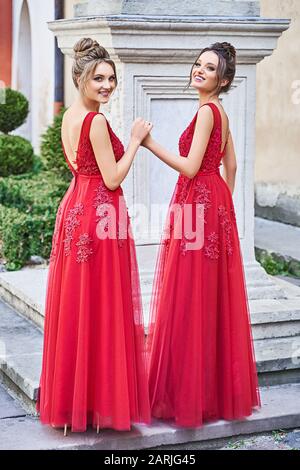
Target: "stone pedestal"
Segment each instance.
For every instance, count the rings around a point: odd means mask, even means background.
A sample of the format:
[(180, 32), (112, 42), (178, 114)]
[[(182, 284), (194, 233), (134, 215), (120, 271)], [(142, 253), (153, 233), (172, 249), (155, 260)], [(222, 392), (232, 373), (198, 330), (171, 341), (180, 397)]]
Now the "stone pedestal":
[[(50, 22), (49, 27), (57, 37), (59, 46), (65, 54), (71, 54), (74, 43), (81, 37), (93, 37), (108, 50), (117, 64), (119, 83), (116, 93), (108, 110), (113, 127), (125, 142), (129, 135), (132, 121), (139, 115), (154, 122), (153, 136), (170, 149), (176, 152), (179, 135), (193, 117), (198, 105), (198, 99), (193, 90), (184, 91), (188, 79), (191, 65), (202, 48), (216, 41), (229, 41), (237, 48), (237, 71), (232, 90), (222, 99), (229, 117), (238, 160), (237, 183), (234, 196), (249, 295), (251, 299), (266, 298), (285, 298), (284, 292), (271, 281), (254, 257), (254, 180), (255, 140), (256, 64), (274, 51), (278, 37), (290, 25), (288, 20), (267, 19), (259, 17), (259, 2), (247, 1), (176, 1), (156, 0), (151, 2), (118, 0), (110, 1), (91, 0), (76, 6), (74, 19)], [(150, 294), (157, 249), (162, 227), (158, 220), (158, 209), (155, 204), (166, 204), (161, 216), (163, 219), (178, 175), (145, 150), (141, 149), (123, 186), (129, 209), (138, 204), (145, 221), (141, 224), (135, 223), (136, 242), (146, 310)], [(151, 218), (156, 220), (151, 234), (146, 230)]]

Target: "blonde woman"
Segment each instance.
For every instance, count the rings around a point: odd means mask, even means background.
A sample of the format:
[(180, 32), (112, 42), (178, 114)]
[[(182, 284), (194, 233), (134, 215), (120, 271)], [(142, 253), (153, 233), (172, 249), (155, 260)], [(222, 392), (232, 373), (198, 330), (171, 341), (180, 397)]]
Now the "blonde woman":
[(79, 41), (74, 48), (73, 80), (79, 96), (64, 114), (62, 125), (62, 144), (66, 160), (74, 177), (58, 209), (51, 253), (46, 303), (43, 360), (37, 409), (42, 423), (63, 428), (66, 435), (68, 426), (73, 431), (85, 431), (89, 424), (98, 430), (108, 428), (119, 430), (129, 430), (133, 422), (150, 423), (150, 413), (144, 355), (144, 334), (138, 271), (134, 243), (130, 235), (129, 221), (120, 184), (127, 175), (139, 146), (151, 129), (151, 124), (139, 118), (133, 123), (129, 145), (125, 152), (122, 144), (99, 109), (109, 101), (117, 83), (116, 68), (107, 51), (94, 40), (87, 38)]

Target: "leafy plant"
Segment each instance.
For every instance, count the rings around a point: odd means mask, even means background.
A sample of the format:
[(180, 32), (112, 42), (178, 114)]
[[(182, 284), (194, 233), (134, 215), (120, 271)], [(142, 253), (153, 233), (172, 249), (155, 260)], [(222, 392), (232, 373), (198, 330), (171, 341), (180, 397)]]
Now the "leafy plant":
[(27, 140), (19, 136), (15, 136), (3, 134), (4, 135), (0, 135), (0, 176), (6, 176), (25, 173), (33, 169), (34, 162), (34, 151), (31, 143)]
[(6, 261), (6, 268), (10, 270), (18, 269), (24, 265), (31, 255), (39, 255), (46, 259), (50, 256), (53, 230), (58, 206), (60, 201), (68, 186), (68, 182), (58, 178), (52, 172), (41, 172), (37, 174), (29, 174), (22, 176), (17, 176), (6, 178), (0, 178), (0, 223), (1, 255)]
[(65, 108), (62, 108), (60, 112), (54, 119), (53, 124), (49, 126), (45, 133), (42, 135), (41, 142), (41, 157), (43, 165), (46, 170), (55, 172), (70, 181), (72, 177), (72, 175), (67, 164), (63, 153), (61, 139), (61, 128), (63, 115), (65, 111)]
[(29, 112), (29, 103), (26, 97), (21, 93), (15, 90), (9, 88), (5, 88), (5, 103), (0, 105), (0, 132), (7, 134), (8, 133), (18, 128), (25, 122)]

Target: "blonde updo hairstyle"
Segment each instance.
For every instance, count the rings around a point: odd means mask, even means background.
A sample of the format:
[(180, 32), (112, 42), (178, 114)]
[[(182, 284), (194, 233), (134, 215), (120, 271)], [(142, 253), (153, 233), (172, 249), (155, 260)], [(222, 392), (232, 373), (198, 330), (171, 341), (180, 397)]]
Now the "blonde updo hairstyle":
[[(90, 38), (83, 38), (78, 41), (73, 48), (74, 54), (74, 60), (72, 68), (72, 77), (75, 87), (81, 91), (84, 94), (87, 81), (88, 81), (94, 72), (98, 64), (104, 62), (110, 64), (114, 72), (116, 85), (117, 85), (117, 79), (115, 63), (110, 59), (110, 55), (104, 47), (100, 46), (98, 42)], [(79, 77), (81, 79), (78, 85)]]

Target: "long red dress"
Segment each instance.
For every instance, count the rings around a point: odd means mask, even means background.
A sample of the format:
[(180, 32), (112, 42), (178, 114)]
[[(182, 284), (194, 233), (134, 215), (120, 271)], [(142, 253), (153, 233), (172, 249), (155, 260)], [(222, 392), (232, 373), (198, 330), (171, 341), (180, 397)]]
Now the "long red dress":
[[(154, 417), (174, 420), (178, 426), (197, 427), (206, 422), (219, 419), (234, 420), (251, 415), (253, 407), (260, 406), (260, 401), (243, 268), (233, 202), (229, 188), (220, 175), (219, 168), (225, 149), (221, 153), (222, 139), (222, 126), (220, 110), (212, 103), (208, 103), (214, 115), (214, 123), (209, 142), (200, 169), (193, 179), (180, 175), (170, 204), (170, 212), (174, 203), (182, 207), (186, 204), (202, 204), (204, 209), (204, 243), (202, 249), (188, 250), (188, 236), (174, 237), (176, 218), (168, 217), (166, 227), (157, 261), (151, 306), (148, 342), (149, 352), (149, 383), (151, 412)], [(197, 114), (181, 136), (179, 143), (180, 156), (186, 157), (191, 149)]]
[[(74, 177), (58, 209), (53, 239), (49, 270), (46, 301), (43, 360), (37, 409), (42, 423), (58, 427), (71, 426), (72, 431), (85, 431), (88, 425), (119, 430), (129, 430), (133, 422), (150, 423), (150, 413), (144, 339), (144, 332), (138, 272), (134, 242), (129, 235), (130, 227), (126, 206), (125, 215), (127, 223), (117, 227), (115, 238), (98, 239), (98, 223), (103, 225), (102, 233), (108, 230), (108, 206), (115, 208), (117, 215), (125, 203), (121, 186), (112, 192), (105, 186), (94, 155), (89, 136), (92, 119), (99, 113), (91, 112), (85, 116), (82, 126), (76, 162), (77, 168), (75, 172), (66, 158)], [(108, 129), (116, 161), (122, 158), (125, 149), (107, 122)]]

